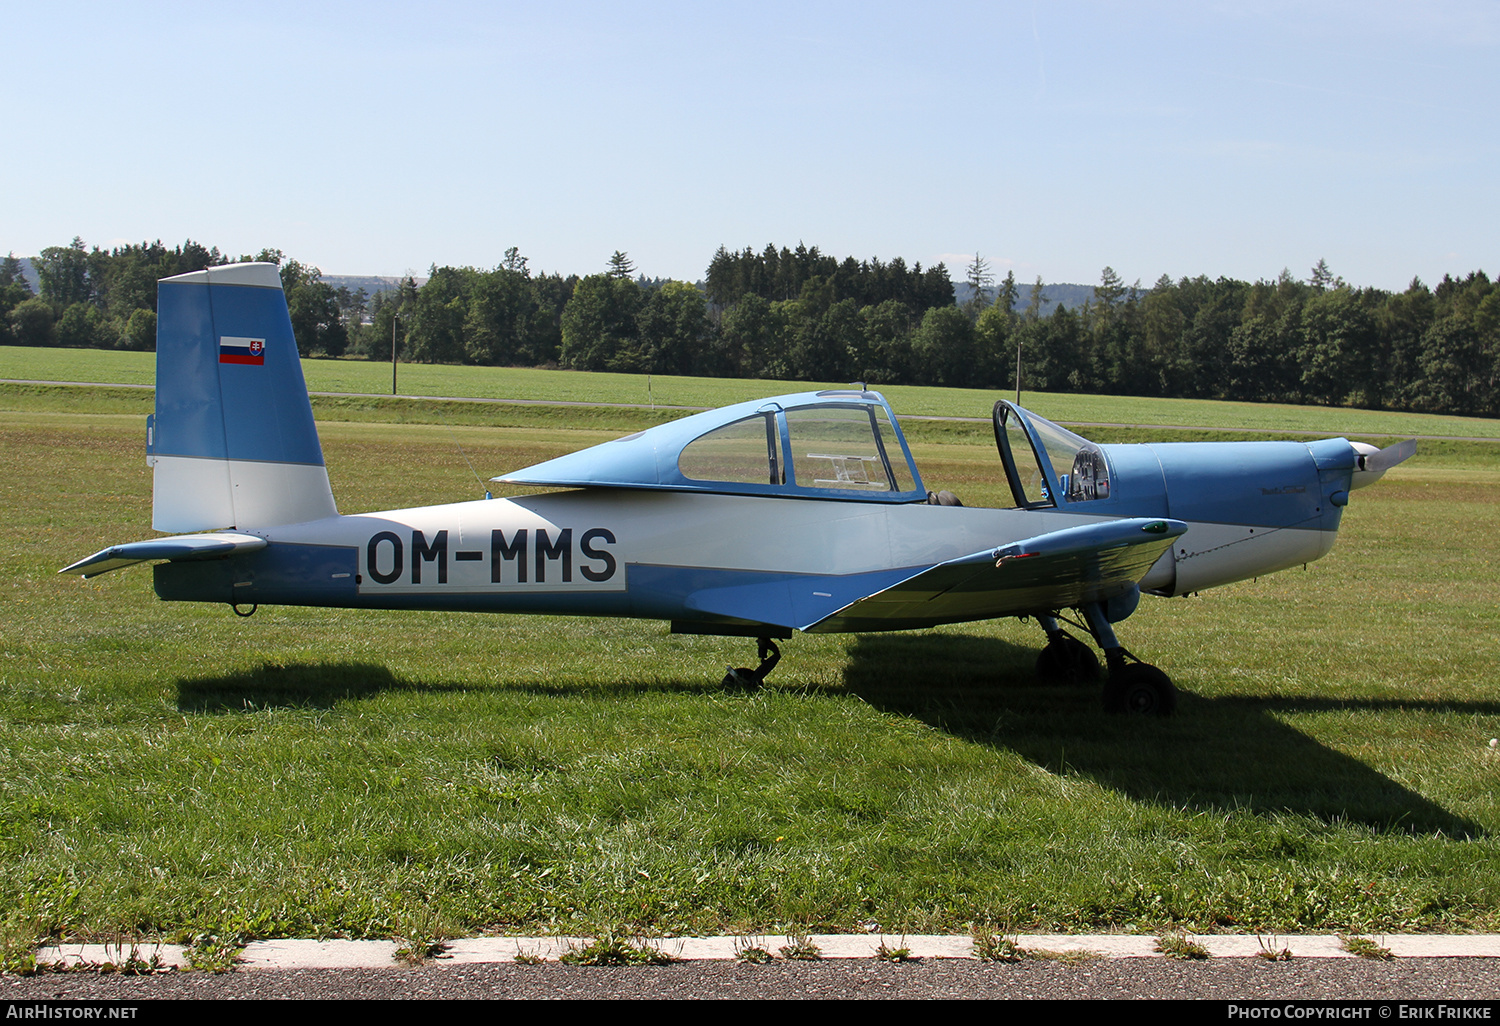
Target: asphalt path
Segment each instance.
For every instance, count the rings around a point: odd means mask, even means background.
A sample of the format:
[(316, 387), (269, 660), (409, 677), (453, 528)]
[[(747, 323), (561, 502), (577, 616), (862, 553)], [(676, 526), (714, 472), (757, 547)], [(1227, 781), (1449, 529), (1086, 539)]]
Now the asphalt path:
[(1091, 1000), (1120, 999), (1370, 1003), (1370, 1019), (1404, 1018), (1394, 1004), (1403, 1001), (1461, 1001), (1500, 1005), (1500, 958), (1424, 958), (1377, 961), (1358, 959), (1297, 959), (1274, 963), (1255, 958), (1219, 958), (1193, 962), (1156, 958), (1067, 963), (1034, 961), (995, 963), (948, 959), (895, 963), (866, 960), (751, 964), (693, 962), (657, 967), (582, 967), (557, 964), (428, 965), (414, 968), (246, 970), (221, 974), (174, 972), (131, 977), (82, 971), (2, 978), (0, 999), (7, 1002), (52, 1000), (75, 1001), (491, 999), (618, 1000), (663, 999), (922, 999)]

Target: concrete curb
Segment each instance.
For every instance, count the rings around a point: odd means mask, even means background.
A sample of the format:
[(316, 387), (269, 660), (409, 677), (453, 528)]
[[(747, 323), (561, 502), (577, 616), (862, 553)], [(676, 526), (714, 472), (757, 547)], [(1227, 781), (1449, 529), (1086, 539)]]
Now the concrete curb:
[[(823, 959), (875, 959), (882, 945), (889, 952), (904, 948), (912, 959), (973, 959), (973, 941), (969, 936), (817, 935), (795, 938), (780, 935), (694, 938), (629, 938), (634, 947), (648, 946), (678, 961), (732, 961), (752, 947), (782, 961), (781, 949), (804, 939), (818, 948)], [(387, 968), (406, 964), (396, 958), (402, 942), (387, 940), (320, 940), (288, 939), (251, 942), (241, 951), (236, 965), (242, 969)], [(593, 942), (587, 937), (489, 937), (446, 941), (442, 953), (426, 961), (432, 965), (496, 963), (530, 960), (554, 961)], [(180, 945), (123, 942), (119, 944), (68, 944), (44, 947), (37, 953), (38, 963), (80, 970), (145, 962), (163, 968), (188, 968), (188, 950)], [(1254, 936), (1236, 935), (1187, 935), (1185, 939), (1203, 948), (1212, 958), (1254, 958), (1289, 952), (1292, 958), (1354, 958), (1340, 937), (1321, 935)], [(1157, 937), (1116, 935), (1022, 935), (1005, 936), (1026, 957), (1164, 958)], [(1375, 935), (1366, 938), (1396, 958), (1500, 957), (1500, 935)]]

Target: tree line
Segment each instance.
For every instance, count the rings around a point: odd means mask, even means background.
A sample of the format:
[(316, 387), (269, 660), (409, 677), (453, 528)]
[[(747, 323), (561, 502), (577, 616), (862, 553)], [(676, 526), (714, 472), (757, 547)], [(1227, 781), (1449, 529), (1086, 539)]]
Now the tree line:
[[(1036, 390), (1342, 405), (1472, 415), (1500, 415), (1500, 289), (1480, 270), (1430, 287), (1415, 279), (1402, 293), (1356, 287), (1334, 276), (1321, 260), (1304, 281), (1285, 271), (1269, 281), (1161, 277), (1149, 288), (1126, 284), (1108, 267), (1089, 300), (1045, 314), (1046, 286), (1040, 279), (1023, 289), (1010, 273), (998, 284), (978, 253), (966, 271), (961, 305), (947, 267), (833, 257), (802, 245), (715, 252), (701, 284), (647, 278), (618, 250), (595, 275), (534, 273), (514, 247), (496, 268), (434, 267), (421, 285), (412, 276), (373, 296), (330, 286), (315, 269), (268, 248), (250, 258), (278, 263), (302, 354), (390, 359), (393, 344), (401, 360), (820, 381), (929, 384), (1000, 389)], [(75, 240), (34, 257), (40, 292), (33, 296), (13, 255), (0, 264), (0, 344), (153, 348), (157, 279), (230, 261), (224, 254), (191, 241), (169, 249), (158, 241), (103, 250)]]
[[(68, 246), (48, 247), (32, 260), (40, 291), (34, 295), (13, 252), (0, 262), (0, 344), (150, 350), (155, 349), (157, 280), (235, 261), (230, 257), (191, 240), (169, 249), (160, 241), (122, 246), (109, 250), (88, 247), (76, 236)], [(261, 260), (277, 263), (301, 354), (343, 356), (349, 341), (347, 326), (355, 303), (321, 280), (320, 270), (286, 258), (279, 249), (262, 249), (258, 254), (238, 256), (239, 261)]]

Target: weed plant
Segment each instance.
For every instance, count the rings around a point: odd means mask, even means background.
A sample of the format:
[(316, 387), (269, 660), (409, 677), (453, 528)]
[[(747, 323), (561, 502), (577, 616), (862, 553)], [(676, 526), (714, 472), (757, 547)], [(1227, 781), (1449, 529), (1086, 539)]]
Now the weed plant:
[(637, 940), (631, 940), (613, 933), (608, 933), (578, 948), (565, 952), (560, 959), (564, 964), (594, 966), (665, 965), (677, 960), (664, 952)]
[(1275, 937), (1265, 937), (1257, 936), (1259, 947), (1256, 956), (1265, 961), (1290, 961), (1293, 957), (1290, 948), (1284, 945), (1279, 946)]
[(753, 939), (745, 938), (737, 938), (735, 944), (735, 956), (737, 961), (750, 964), (767, 964), (773, 961), (774, 957), (764, 944)]
[(983, 962), (1017, 962), (1026, 957), (1027, 953), (1018, 943), (1016, 938), (999, 935), (986, 931), (975, 930), (972, 934), (972, 956)]
[(779, 952), (784, 959), (795, 961), (813, 961), (822, 959), (822, 950), (805, 935), (794, 934), (788, 937), (789, 943), (780, 947)]
[(1155, 950), (1173, 959), (1186, 960), (1204, 960), (1209, 958), (1210, 954), (1204, 946), (1188, 939), (1183, 933), (1164, 933), (1158, 939)]
[(1366, 937), (1358, 936), (1344, 936), (1340, 938), (1344, 950), (1358, 957), (1377, 961), (1391, 960), (1395, 957), (1389, 949)]
[(213, 935), (200, 935), (188, 946), (186, 954), (188, 965), (192, 970), (217, 974), (230, 971), (238, 963), (243, 946), (233, 940), (226, 940)]

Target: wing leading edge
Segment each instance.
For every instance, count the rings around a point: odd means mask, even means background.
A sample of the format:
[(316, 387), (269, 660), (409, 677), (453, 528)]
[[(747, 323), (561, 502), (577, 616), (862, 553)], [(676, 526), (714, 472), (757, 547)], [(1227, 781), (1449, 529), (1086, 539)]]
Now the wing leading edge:
[(1137, 583), (1188, 525), (1171, 519), (1129, 518), (1058, 530), (941, 563), (851, 603), (801, 629), (809, 634), (912, 629), (948, 623), (1052, 611), (1111, 598)]

